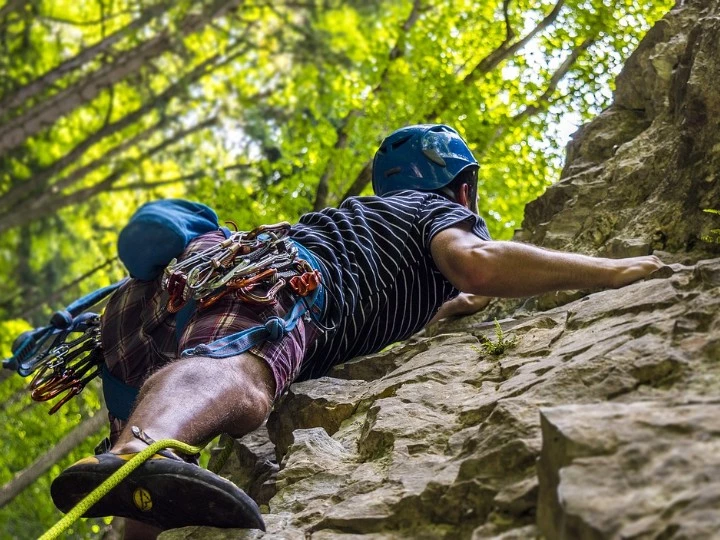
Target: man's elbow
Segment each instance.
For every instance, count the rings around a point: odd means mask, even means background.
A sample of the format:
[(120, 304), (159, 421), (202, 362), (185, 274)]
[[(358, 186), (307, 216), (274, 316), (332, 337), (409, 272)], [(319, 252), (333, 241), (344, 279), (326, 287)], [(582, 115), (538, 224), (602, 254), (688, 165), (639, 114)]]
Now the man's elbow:
[(494, 295), (493, 286), (496, 280), (493, 274), (492, 256), (483, 246), (471, 249), (472, 250), (462, 266), (462, 271), (457, 274), (455, 281), (454, 286), (463, 292), (476, 295), (489, 296)]
[(473, 276), (469, 276), (456, 286), (462, 292), (474, 295), (487, 296), (491, 296), (495, 294), (495, 292), (492, 286), (492, 281), (484, 271), (480, 270)]

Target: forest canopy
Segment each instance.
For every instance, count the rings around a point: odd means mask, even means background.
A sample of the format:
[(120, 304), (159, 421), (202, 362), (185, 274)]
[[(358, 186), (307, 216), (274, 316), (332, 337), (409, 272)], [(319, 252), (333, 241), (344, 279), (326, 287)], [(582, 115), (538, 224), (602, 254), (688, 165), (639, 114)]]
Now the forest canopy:
[[(243, 228), (297, 218), (302, 213), (340, 204), (346, 197), (370, 194), (371, 159), (381, 139), (395, 128), (414, 123), (437, 122), (453, 125), (468, 142), (480, 163), (479, 211), (495, 238), (508, 238), (521, 224), (524, 205), (557, 179), (562, 162), (561, 132), (592, 117), (611, 102), (613, 80), (645, 32), (673, 5), (670, 0), (508, 0), (492, 2), (468, 0), (309, 0), (305, 1), (177, 0), (0, 0), (0, 331), (0, 355), (9, 356), (12, 339), (29, 325), (44, 324), (49, 314), (83, 293), (122, 277), (123, 271), (115, 256), (116, 233), (134, 209), (149, 199), (171, 196), (201, 200)], [(0, 412), (6, 451), (0, 465), (0, 481), (5, 485), (101, 409), (100, 395), (92, 388), (51, 418), (45, 405), (33, 405), (24, 389), (25, 381), (7, 371), (0, 374)], [(50, 478), (65, 463), (93, 447), (89, 439), (69, 455), (58, 457), (38, 480), (0, 504), (0, 529), (21, 538), (40, 534), (59, 517), (46, 496)], [(92, 537), (103, 533), (105, 522), (79, 524), (73, 534)]]

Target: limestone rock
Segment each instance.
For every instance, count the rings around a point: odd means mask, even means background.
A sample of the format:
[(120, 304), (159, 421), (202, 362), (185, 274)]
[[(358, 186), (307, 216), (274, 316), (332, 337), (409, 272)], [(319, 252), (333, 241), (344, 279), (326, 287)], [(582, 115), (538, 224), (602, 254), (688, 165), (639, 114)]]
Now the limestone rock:
[[(226, 435), (221, 436), (218, 448), (214, 449), (207, 467), (214, 471), (220, 469), (220, 473), (243, 489), (261, 506), (266, 505), (275, 492), (275, 478), (279, 469), (275, 456), (275, 447), (269, 439), (266, 427), (261, 428), (237, 441)], [(230, 452), (225, 461), (221, 462), (221, 457), (230, 447)]]
[(719, 51), (720, 25), (716, 16), (718, 6), (715, 0), (683, 1), (652, 29), (632, 56), (619, 76), (613, 105), (576, 133), (568, 147), (567, 161), (560, 181), (549, 188), (543, 196), (527, 205), (522, 230), (516, 234), (517, 239), (558, 249), (566, 249), (618, 257), (646, 254), (656, 249), (671, 252), (668, 257), (678, 260), (687, 253), (699, 252), (695, 257), (720, 255), (720, 243), (703, 241), (720, 221), (703, 210), (715, 208), (720, 201), (720, 183), (717, 178), (720, 161), (717, 126), (720, 115), (720, 97), (714, 85), (720, 75)]
[[(711, 450), (716, 433), (712, 410), (699, 414), (704, 405), (682, 405), (687, 398), (713, 400), (720, 385), (720, 258), (686, 266), (675, 265), (671, 272), (621, 289), (597, 292), (542, 313), (504, 322), (504, 333), (518, 336), (518, 345), (498, 358), (481, 352), (476, 335), (495, 339), (494, 325), (470, 324), (466, 332), (424, 337), (364, 360), (395, 368), (359, 370), (365, 379), (347, 380), (329, 377), (295, 385), (276, 411), (278, 420), (269, 424), (271, 439), (285, 441), (273, 497), (267, 505), (268, 538), (296, 538), (309, 533), (314, 538), (524, 538), (541, 532), (549, 538), (574, 537), (612, 538), (626, 531), (688, 531), (689, 536), (710, 538), (706, 527), (720, 526), (720, 518), (705, 516), (714, 500), (711, 469), (716, 463), (711, 455), (696, 463), (686, 459), (669, 475), (676, 452)], [(682, 492), (685, 499), (655, 497), (641, 515), (617, 513), (611, 503), (620, 493), (629, 500), (644, 493), (671, 493), (697, 476), (711, 479)], [(645, 467), (628, 486), (629, 456), (662, 464)], [(584, 494), (593, 484), (604, 503)], [(562, 501), (552, 499), (557, 484)], [(700, 441), (694, 450), (685, 438)]]
[(716, 536), (720, 528), (717, 512), (720, 500), (720, 401), (701, 402), (694, 404), (678, 404), (651, 402), (569, 405), (542, 410), (543, 447), (539, 464), (540, 488), (538, 519), (542, 532), (549, 538), (710, 538)]

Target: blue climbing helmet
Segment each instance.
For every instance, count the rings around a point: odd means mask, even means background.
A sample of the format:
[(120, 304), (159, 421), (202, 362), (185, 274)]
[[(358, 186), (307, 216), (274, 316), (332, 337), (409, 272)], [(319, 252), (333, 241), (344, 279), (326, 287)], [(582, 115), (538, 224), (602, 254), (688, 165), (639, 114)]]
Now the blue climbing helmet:
[(471, 167), (477, 170), (479, 165), (466, 143), (454, 129), (446, 125), (438, 124), (421, 124), (404, 127), (394, 132), (384, 139), (374, 158), (372, 183), (375, 194), (381, 196), (393, 191), (404, 189), (424, 191), (434, 191), (442, 188), (452, 182), (458, 174)]

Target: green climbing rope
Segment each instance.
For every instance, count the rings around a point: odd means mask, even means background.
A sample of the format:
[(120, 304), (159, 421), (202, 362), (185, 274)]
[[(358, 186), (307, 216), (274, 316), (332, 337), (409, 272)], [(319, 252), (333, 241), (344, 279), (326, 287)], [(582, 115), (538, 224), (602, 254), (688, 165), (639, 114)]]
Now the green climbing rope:
[(203, 448), (192, 446), (183, 442), (172, 439), (163, 439), (153, 443), (133, 457), (70, 510), (67, 514), (42, 536), (38, 540), (55, 540), (97, 502), (131, 473), (160, 450), (166, 448), (173, 448), (187, 454), (198, 454)]

